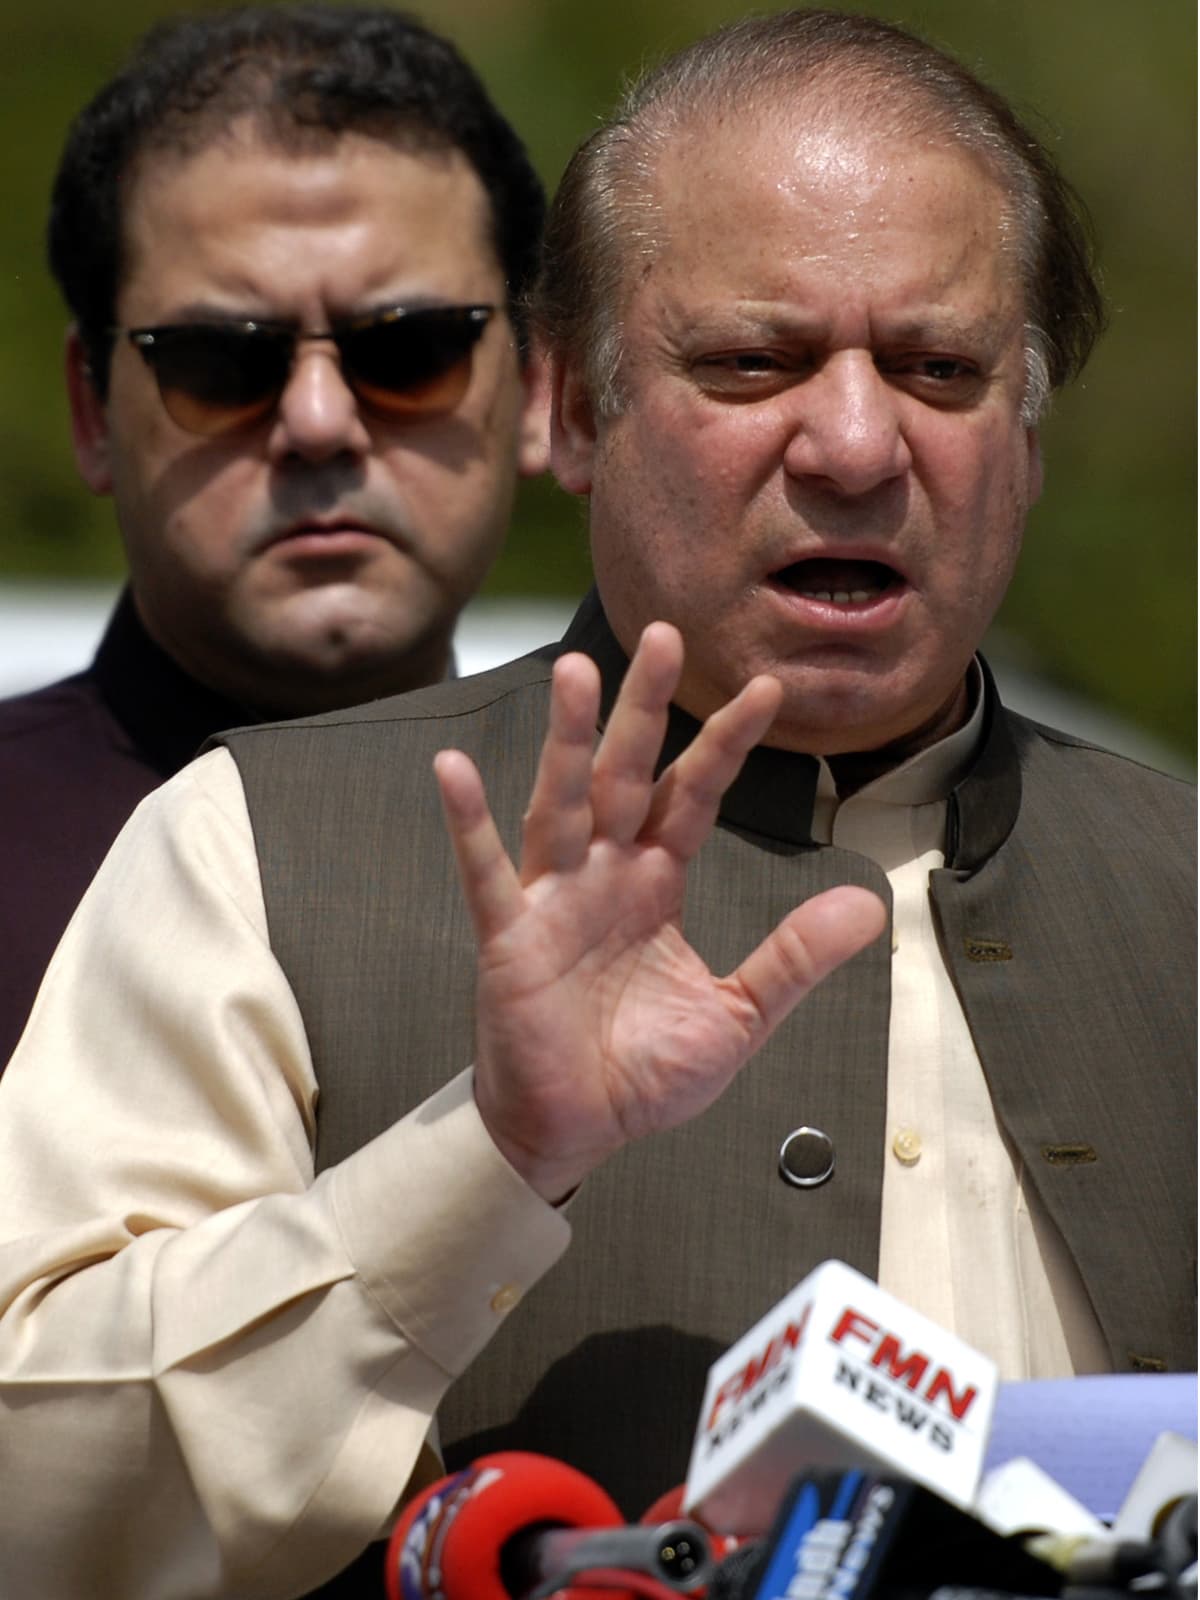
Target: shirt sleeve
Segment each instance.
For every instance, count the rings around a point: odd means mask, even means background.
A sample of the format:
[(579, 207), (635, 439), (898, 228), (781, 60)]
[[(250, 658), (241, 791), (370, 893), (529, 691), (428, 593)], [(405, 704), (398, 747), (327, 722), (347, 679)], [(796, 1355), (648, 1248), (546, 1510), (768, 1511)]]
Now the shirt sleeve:
[(270, 949), (249, 820), (233, 758), (221, 750), (201, 758), (142, 804), (122, 833), (62, 939), (0, 1093), (0, 1593), (159, 1600), (236, 1594), (244, 1600), (301, 1595), (341, 1569), (386, 1523), (404, 1489), (439, 1400), (518, 1298), (566, 1249), (569, 1225), (524, 1184), (492, 1144), (476, 1111), (468, 1072), (342, 1163), (314, 1179), (312, 1145), (317, 1087), (298, 1006)]

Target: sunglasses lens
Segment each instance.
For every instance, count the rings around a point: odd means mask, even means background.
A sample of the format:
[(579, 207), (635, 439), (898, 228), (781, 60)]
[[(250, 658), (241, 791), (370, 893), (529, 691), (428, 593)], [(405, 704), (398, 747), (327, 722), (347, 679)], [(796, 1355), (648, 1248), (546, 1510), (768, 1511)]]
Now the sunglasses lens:
[(155, 375), (165, 411), (180, 427), (195, 434), (213, 436), (255, 424), (271, 410), (286, 382), (291, 362), (292, 341), (289, 335), (261, 329), (245, 330), (214, 327), (181, 327), (156, 333), (153, 343), (140, 346)]
[(343, 375), (361, 402), (377, 412), (396, 417), (423, 416), (451, 410), (461, 401), (470, 384), (472, 352), (487, 324), (492, 308), (465, 306), (400, 310), (328, 333), (296, 334), (278, 326), (182, 324), (135, 331), (130, 336), (153, 372), (165, 410), (178, 426), (196, 435), (216, 436), (257, 425), (275, 408), (288, 382), (298, 339), (332, 339), (338, 347)]
[(461, 401), (470, 383), (472, 350), (484, 331), (488, 317), (470, 308), (429, 308), (406, 312), (391, 319), (376, 321), (342, 333), (338, 340), (344, 370), (360, 399), (377, 411), (392, 416), (428, 415), (451, 409)]

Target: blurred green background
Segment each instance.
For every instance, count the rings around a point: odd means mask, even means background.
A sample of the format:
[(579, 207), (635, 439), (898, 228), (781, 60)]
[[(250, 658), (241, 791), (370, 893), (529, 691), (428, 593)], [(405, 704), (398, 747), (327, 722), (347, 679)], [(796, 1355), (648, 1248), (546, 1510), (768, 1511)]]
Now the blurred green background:
[[(1086, 201), (1096, 225), (1111, 311), (1111, 329), (1081, 383), (1059, 398), (1044, 431), (1048, 486), (1030, 525), (1025, 557), (991, 647), (1137, 723), (1193, 762), (1196, 748), (1195, 8), (1185, 0), (881, 0), (861, 0), (854, 8), (906, 23), (953, 51), (1009, 96), (1051, 145)], [(7, 16), (0, 79), (0, 146), (4, 160), (0, 237), (0, 579), (112, 577), (122, 569), (109, 503), (90, 498), (74, 477), (60, 377), (62, 311), (42, 261), (46, 198), (67, 122), (149, 23), (184, 8), (158, 0), (42, 0)], [(522, 132), (547, 183), (553, 185), (572, 148), (610, 104), (622, 78), (647, 60), (748, 9), (728, 0), (647, 0), (617, 8), (558, 0), (443, 0), (414, 10), (458, 41)], [(546, 480), (524, 490), (508, 549), (489, 582), (488, 594), (574, 595), (589, 579), (581, 509)]]

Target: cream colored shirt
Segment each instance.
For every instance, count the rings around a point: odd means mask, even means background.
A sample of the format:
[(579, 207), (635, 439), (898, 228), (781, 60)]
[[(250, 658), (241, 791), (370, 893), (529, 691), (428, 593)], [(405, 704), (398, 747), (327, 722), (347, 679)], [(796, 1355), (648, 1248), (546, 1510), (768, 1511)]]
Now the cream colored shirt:
[(1005, 1378), (1041, 1378), (1112, 1370), (1108, 1352), (1075, 1264), (1025, 1174), (1019, 1155), (998, 1126), (980, 1061), (938, 943), (928, 890), (930, 872), (943, 866), (947, 795), (962, 775), (978, 742), (983, 706), (977, 687), (975, 711), (967, 726), (839, 803), (829, 766), (821, 762), (813, 826), (814, 838), (870, 857), (885, 871), (892, 891), (892, 1000), (889, 1029), (885, 1159), (878, 1280), (884, 1287), (995, 1360)]
[[(529, 1191), (492, 1145), (474, 1107), (469, 1073), (315, 1181), (312, 1151), (316, 1083), (298, 1008), (270, 948), (249, 818), (233, 758), (221, 751), (203, 757), (138, 807), (66, 932), (0, 1090), (0, 1594), (7, 1600), (194, 1600), (231, 1593), (244, 1600), (302, 1594), (339, 1569), (388, 1522), (443, 1394), (511, 1307), (567, 1246), (568, 1222)], [(945, 791), (975, 738), (971, 728), (839, 805), (825, 770), (816, 817), (819, 835), (878, 859), (895, 890), (897, 943), (887, 1114), (906, 1161), (888, 1155), (880, 1281), (997, 1357), (1006, 1376), (1044, 1375), (1104, 1365), (1098, 1334), (1065, 1251), (1035, 1212), (992, 1118), (984, 1081), (928, 920), (926, 875), (941, 859)]]

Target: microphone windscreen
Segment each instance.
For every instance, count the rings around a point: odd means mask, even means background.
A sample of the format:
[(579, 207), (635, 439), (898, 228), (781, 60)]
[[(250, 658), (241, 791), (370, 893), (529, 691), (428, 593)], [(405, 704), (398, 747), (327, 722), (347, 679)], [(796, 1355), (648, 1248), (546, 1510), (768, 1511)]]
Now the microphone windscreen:
[(512, 1568), (519, 1563), (519, 1536), (547, 1528), (614, 1527), (624, 1520), (613, 1500), (594, 1480), (561, 1462), (528, 1452), (501, 1452), (480, 1458), (466, 1469), (442, 1479), (418, 1495), (402, 1512), (389, 1541), (385, 1572), (388, 1600), (512, 1600), (522, 1579)]

